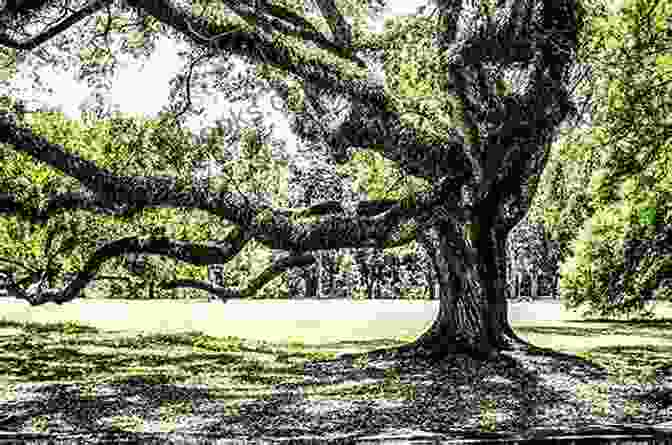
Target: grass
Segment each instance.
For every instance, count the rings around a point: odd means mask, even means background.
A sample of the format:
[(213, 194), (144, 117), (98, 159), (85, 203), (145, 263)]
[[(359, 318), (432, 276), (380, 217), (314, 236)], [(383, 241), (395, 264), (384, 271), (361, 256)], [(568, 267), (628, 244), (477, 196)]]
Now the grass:
[[(117, 313), (70, 304), (59, 307), (51, 304), (3, 314), (0, 324), (0, 340), (3, 352), (0, 361), (0, 390), (5, 391), (0, 400), (12, 400), (17, 383), (72, 384), (80, 400), (100, 400), (105, 384), (120, 388), (137, 388), (143, 385), (168, 386), (173, 393), (183, 384), (207, 385), (208, 399), (217, 399), (221, 409), (235, 416), (246, 402), (277, 398), (279, 385), (303, 382), (303, 364), (308, 361), (332, 358), (339, 352), (361, 351), (402, 344), (420, 334), (427, 325), (427, 319), (414, 319), (401, 326), (399, 322), (377, 324), (369, 320), (341, 320), (326, 310), (325, 319), (313, 324), (290, 320), (286, 322), (222, 320), (230, 306), (206, 302), (204, 308), (188, 312), (184, 305), (196, 303), (169, 301), (157, 313), (158, 302), (130, 302), (127, 309)], [(644, 322), (632, 321), (584, 320), (575, 312), (562, 311), (561, 320), (513, 323), (516, 332), (536, 345), (579, 355), (607, 368), (611, 376), (625, 383), (652, 381), (654, 370), (672, 364), (672, 305), (657, 307), (657, 321)], [(399, 380), (399, 371), (392, 368), (377, 382), (343, 382), (339, 384), (304, 386), (304, 395), (312, 400), (323, 399), (361, 400), (369, 398), (406, 399), (413, 396), (415, 386)], [(193, 403), (167, 391), (153, 403), (151, 411), (162, 430), (174, 428), (179, 418), (193, 414)], [(136, 431), (145, 427), (141, 417), (111, 415), (104, 420), (109, 428)], [(49, 415), (26, 417), (34, 430), (50, 430)], [(354, 363), (355, 367), (365, 368), (367, 363)]]
[(516, 332), (536, 346), (545, 347), (577, 355), (609, 369), (610, 374), (628, 384), (636, 382), (650, 381), (656, 369), (672, 364), (672, 303), (659, 303), (656, 307), (654, 320), (643, 320), (625, 317), (611, 320), (603, 319), (583, 319), (580, 314), (582, 309), (575, 311), (562, 311), (561, 320), (518, 323), (512, 324)]

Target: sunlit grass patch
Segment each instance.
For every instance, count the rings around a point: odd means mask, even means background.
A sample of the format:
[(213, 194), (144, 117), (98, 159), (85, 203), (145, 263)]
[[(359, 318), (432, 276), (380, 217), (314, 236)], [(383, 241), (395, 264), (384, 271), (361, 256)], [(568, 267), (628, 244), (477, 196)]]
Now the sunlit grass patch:
[(183, 401), (175, 401), (163, 403), (159, 408), (160, 416), (161, 420), (169, 420), (173, 419), (177, 416), (191, 415), (193, 412), (193, 405), (191, 401), (181, 400)]
[(391, 380), (382, 380), (373, 382), (368, 381), (337, 384), (320, 387), (316, 386), (312, 387), (308, 386), (304, 388), (304, 393), (306, 398), (312, 400), (389, 400), (414, 400), (416, 396), (416, 388), (414, 384), (404, 384)]
[(127, 416), (121, 415), (119, 416), (114, 416), (105, 422), (113, 428), (121, 431), (136, 432), (143, 432), (144, 420), (142, 417), (135, 415)]
[(48, 417), (43, 415), (38, 415), (31, 418), (31, 428), (38, 432), (48, 432), (49, 421)]
[(624, 415), (626, 416), (630, 416), (634, 417), (640, 415), (641, 407), (641, 403), (638, 401), (626, 400), (624, 406)]

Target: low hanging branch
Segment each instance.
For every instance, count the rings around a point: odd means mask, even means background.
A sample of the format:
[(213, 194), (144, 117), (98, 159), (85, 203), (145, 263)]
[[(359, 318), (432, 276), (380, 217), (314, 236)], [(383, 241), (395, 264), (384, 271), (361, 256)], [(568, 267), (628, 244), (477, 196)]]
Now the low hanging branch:
[[(0, 142), (80, 181), (92, 194), (86, 197), (73, 194), (51, 197), (46, 209), (33, 211), (4, 196), (0, 203), (2, 213), (22, 213), (42, 224), (52, 213), (65, 208), (83, 208), (99, 213), (122, 214), (152, 207), (203, 209), (241, 227), (246, 233), (241, 245), (253, 238), (270, 248), (295, 252), (385, 244), (399, 239), (400, 226), (416, 216), (428, 227), (438, 218), (457, 227), (469, 223), (468, 218), (487, 220), (485, 212), (494, 212), (499, 219), (509, 218), (503, 226), (514, 223), (528, 195), (528, 179), (543, 169), (543, 147), (549, 143), (553, 130), (569, 112), (567, 93), (560, 80), (576, 42), (572, 0), (509, 1), (499, 6), (492, 17), (485, 17), (472, 9), (470, 2), (438, 1), (442, 25), (437, 35), (442, 71), (450, 81), (441, 86), (459, 99), (464, 109), (464, 128), (451, 130), (442, 143), (423, 143), (415, 130), (405, 126), (382, 82), (352, 68), (351, 38), (341, 16), (326, 17), (332, 32), (346, 31), (334, 53), (348, 70), (328, 61), (311, 58), (280, 42), (271, 42), (259, 33), (242, 31), (240, 26), (227, 23), (217, 26), (165, 0), (137, 0), (134, 5), (202, 47), (219, 53), (240, 55), (255, 63), (265, 63), (293, 74), (316, 89), (344, 95), (352, 101), (351, 113), (343, 123), (318, 136), (337, 154), (345, 147), (374, 147), (390, 160), (398, 161), (403, 171), (435, 182), (431, 192), (418, 193), (415, 207), (396, 202), (361, 204), (356, 216), (347, 216), (339, 208), (313, 209), (322, 217), (317, 224), (292, 224), (285, 209), (271, 209), (261, 199), (249, 201), (233, 193), (192, 192), (178, 189), (170, 179), (155, 177), (120, 177), (16, 125), (6, 113), (0, 115)], [(129, 252), (165, 255), (198, 265), (222, 263), (240, 251), (240, 245), (223, 249), (164, 239), (139, 240), (127, 237), (100, 248), (64, 292), (47, 291), (29, 295), (17, 288), (13, 290), (36, 305), (46, 301), (65, 302), (75, 297), (106, 260)], [(290, 30), (310, 42), (313, 29), (290, 14), (281, 13), (268, 2), (262, 1), (262, 10), (246, 9), (237, 2), (241, 14), (253, 11), (266, 28)], [(506, 97), (493, 94), (488, 64), (510, 65), (515, 62), (528, 66), (527, 80)], [(332, 0), (317, 0), (323, 14), (331, 15), (335, 8)], [(504, 216), (503, 202), (514, 197), (512, 216)], [(462, 186), (470, 189), (472, 195), (470, 204), (461, 201)], [(331, 48), (315, 33), (312, 41), (328, 52)], [(273, 267), (254, 280), (256, 286), (274, 273)], [(299, 125), (299, 137), (310, 139), (309, 131), (302, 132)], [(12, 46), (5, 36), (0, 44)], [(478, 240), (466, 247), (474, 250)], [(295, 259), (298, 266), (305, 260)]]
[(165, 283), (161, 283), (159, 286), (165, 289), (172, 289), (184, 287), (204, 290), (216, 296), (223, 301), (232, 298), (248, 298), (253, 296), (264, 286), (283, 272), (295, 267), (305, 267), (315, 263), (315, 257), (309, 253), (304, 255), (294, 255), (278, 259), (271, 265), (250, 282), (246, 288), (242, 290), (222, 288), (203, 281), (195, 280), (176, 280)]
[[(53, 26), (33, 37), (22, 41), (18, 41), (10, 37), (4, 32), (0, 30), (0, 45), (19, 50), (31, 50), (52, 39), (68, 29), (85, 18), (102, 9), (109, 6), (112, 2), (109, 0), (92, 0), (85, 6), (73, 13)], [(42, 0), (33, 9), (38, 10), (50, 0)], [(20, 14), (22, 11), (8, 11), (13, 14)]]

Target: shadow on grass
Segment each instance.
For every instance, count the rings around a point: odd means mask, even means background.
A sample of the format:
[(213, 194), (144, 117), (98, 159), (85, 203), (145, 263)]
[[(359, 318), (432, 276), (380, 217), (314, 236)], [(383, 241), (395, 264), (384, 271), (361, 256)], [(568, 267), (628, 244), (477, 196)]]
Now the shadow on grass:
[(672, 319), (668, 318), (663, 319), (661, 318), (656, 319), (636, 318), (625, 320), (617, 320), (606, 318), (588, 318), (581, 320), (571, 320), (571, 323), (611, 323), (622, 326), (632, 326), (640, 328), (653, 328), (668, 329), (672, 328)]
[[(195, 332), (172, 334), (129, 335), (123, 332), (108, 332), (70, 322), (45, 324), (0, 321), (0, 372), (6, 386), (29, 382), (32, 398), (15, 400), (7, 393), (0, 402), (0, 430), (21, 432), (37, 418), (46, 419), (46, 431), (118, 434), (148, 441), (148, 434), (132, 430), (147, 422), (173, 423), (181, 416), (189, 419), (183, 428), (175, 426), (173, 430), (207, 434), (217, 437), (323, 435), (325, 431), (361, 435), (381, 433), (395, 423), (399, 428), (418, 429), (418, 425), (429, 425), (422, 429), (471, 438), (498, 437), (494, 432), (484, 432), (482, 426), (470, 427), (483, 411), (482, 400), (507, 401), (511, 416), (497, 424), (497, 430), (526, 431), (535, 421), (535, 417), (546, 405), (563, 402), (571, 388), (557, 388), (544, 384), (539, 372), (529, 371), (518, 358), (503, 355), (495, 362), (482, 362), (461, 354), (433, 363), (421, 360), (354, 362), (334, 359), (333, 349), (354, 348), (368, 350), (399, 345), (396, 340), (346, 341), (317, 346), (246, 341), (236, 337), (214, 337)], [(529, 355), (550, 355), (573, 369), (574, 375), (587, 380), (602, 378), (604, 373), (589, 360), (541, 348), (530, 348)], [(139, 417), (120, 423), (111, 420), (127, 412), (143, 414)], [(303, 425), (283, 429), (281, 425)]]
[(616, 322), (612, 320), (596, 321), (591, 321), (591, 324), (600, 324), (600, 326), (583, 327), (573, 322), (568, 326), (532, 326), (526, 325), (516, 326), (515, 331), (524, 334), (558, 335), (583, 338), (607, 335), (611, 336), (622, 335), (632, 335), (636, 332), (638, 336), (647, 337), (653, 337), (667, 339), (672, 338), (672, 323), (640, 322)]

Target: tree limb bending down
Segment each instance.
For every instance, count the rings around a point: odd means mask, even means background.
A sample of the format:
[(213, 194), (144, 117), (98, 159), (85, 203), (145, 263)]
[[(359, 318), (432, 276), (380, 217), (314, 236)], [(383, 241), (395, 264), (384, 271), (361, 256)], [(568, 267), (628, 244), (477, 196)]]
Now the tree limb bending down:
[[(98, 248), (86, 265), (83, 272), (75, 274), (72, 281), (62, 293), (53, 289), (44, 289), (44, 279), (26, 278), (16, 283), (10, 280), (7, 289), (10, 296), (25, 299), (33, 305), (39, 305), (50, 301), (60, 304), (78, 297), (80, 293), (95, 276), (96, 272), (106, 259), (118, 256), (141, 253), (167, 256), (177, 260), (199, 265), (224, 264), (234, 258), (252, 237), (231, 232), (231, 236), (215, 244), (201, 245), (194, 243), (172, 240), (165, 238), (151, 238), (145, 241), (130, 237), (106, 244)], [(70, 209), (88, 209), (95, 212), (118, 216), (131, 216), (140, 210), (127, 206), (120, 209), (106, 204), (94, 195), (79, 192), (73, 193), (56, 194), (47, 204), (45, 209), (28, 208), (8, 193), (0, 195), (0, 213), (18, 214), (36, 224), (44, 224), (52, 217), (62, 211)], [(292, 267), (304, 267), (315, 262), (313, 255), (298, 254), (278, 259), (251, 282), (245, 290), (224, 289), (204, 281), (194, 280), (175, 280), (158, 284), (165, 289), (189, 287), (204, 290), (225, 301), (230, 298), (245, 298), (253, 295), (266, 284), (282, 272)], [(303, 217), (324, 215), (343, 212), (340, 202), (328, 201), (303, 209), (291, 209), (279, 210), (280, 214), (297, 214)], [(391, 207), (393, 203), (389, 200), (379, 201), (364, 201), (359, 203), (358, 213), (369, 215), (380, 213)], [(31, 283), (26, 292), (20, 287), (27, 283)]]
[[(497, 266), (507, 259), (504, 247), (507, 232), (525, 215), (535, 191), (534, 179), (543, 171), (549, 148), (561, 123), (575, 111), (568, 98), (566, 76), (574, 61), (580, 25), (575, 0), (518, 0), (499, 2), (493, 14), (486, 16), (462, 2), (437, 1), (441, 26), (436, 29), (433, 44), (439, 50), (440, 72), (446, 74), (435, 86), (457, 98), (462, 106), (462, 125), (449, 131), (442, 142), (427, 142), (417, 129), (408, 129), (383, 83), (358, 72), (352, 60), (342, 55), (356, 53), (362, 40), (345, 38), (335, 44), (342, 50), (309, 60), (297, 50), (230, 24), (218, 26), (162, 0), (137, 0), (133, 5), (190, 40), (193, 45), (244, 57), (252, 63), (265, 63), (290, 73), (316, 91), (341, 94), (353, 102), (348, 118), (334, 128), (317, 128), (301, 124), (293, 128), (303, 140), (325, 144), (340, 163), (347, 148), (366, 147), (379, 151), (385, 158), (398, 162), (403, 172), (431, 181), (433, 190), (417, 194), (416, 206), (394, 203), (373, 215), (330, 214), (313, 223), (291, 223), (285, 211), (250, 202), (233, 193), (211, 193), (177, 190), (161, 177), (119, 177), (18, 126), (6, 115), (0, 116), (0, 142), (77, 179), (96, 196), (78, 200), (93, 212), (121, 212), (150, 207), (175, 207), (205, 210), (243, 228), (245, 241), (253, 238), (270, 248), (295, 252), (398, 243), (402, 224), (414, 219), (419, 239), (426, 244), (439, 282), (439, 313), (431, 326), (415, 341), (396, 350), (439, 358), (455, 352), (465, 352), (481, 358), (495, 358), (499, 350), (527, 345), (512, 330), (507, 318), (505, 277)], [(241, 250), (231, 245), (224, 251), (186, 245), (164, 239), (141, 241), (124, 238), (96, 251), (76, 280), (63, 291), (32, 299), (32, 305), (48, 301), (64, 302), (75, 297), (104, 260), (131, 250), (171, 256), (196, 264), (205, 264), (201, 257), (222, 259)], [(519, 74), (509, 95), (495, 94), (492, 66)], [(321, 0), (321, 13), (337, 11), (332, 0)], [(347, 34), (349, 24), (337, 16), (332, 26)], [(6, 200), (5, 213), (17, 212), (17, 206)], [(19, 44), (4, 37), (0, 44), (17, 48)], [(256, 11), (270, 20), (273, 10)], [(310, 100), (304, 112), (292, 112), (296, 117), (310, 111)], [(320, 42), (318, 38), (310, 42), (328, 51)]]

